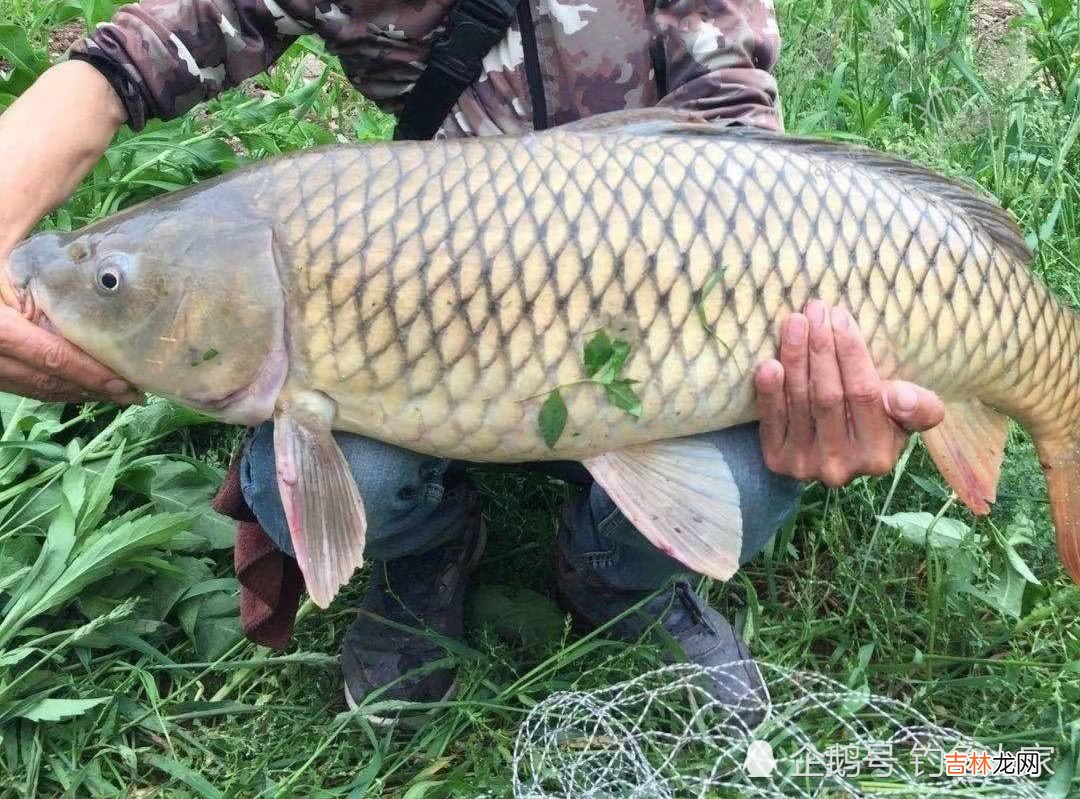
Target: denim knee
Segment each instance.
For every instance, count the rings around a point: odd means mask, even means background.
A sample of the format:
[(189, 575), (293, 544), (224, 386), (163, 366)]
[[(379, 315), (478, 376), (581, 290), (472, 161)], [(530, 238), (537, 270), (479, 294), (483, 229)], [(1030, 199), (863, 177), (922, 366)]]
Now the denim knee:
[[(564, 531), (559, 539), (564, 553), (576, 567), (586, 570), (611, 587), (633, 590), (655, 589), (675, 575), (686, 572), (686, 567), (655, 548), (622, 514), (602, 489), (594, 483), (564, 512)], [(748, 424), (704, 434), (698, 437), (714, 444), (726, 460), (740, 493), (740, 507), (743, 523), (743, 537), (740, 561), (744, 564), (756, 556), (797, 508), (803, 487), (801, 482), (770, 472), (765, 465), (759, 441), (757, 424)]]
[[(359, 487), (368, 523), (365, 558), (387, 560), (424, 551), (452, 539), (459, 533), (468, 513), (468, 504), (461, 492), (448, 492), (444, 481), (451, 461), (423, 455), (358, 435), (335, 432), (334, 436)], [(241, 487), (245, 500), (262, 526), (279, 547), (290, 555), (294, 553), (277, 483), (273, 444), (273, 423), (266, 422), (249, 434), (240, 468)]]

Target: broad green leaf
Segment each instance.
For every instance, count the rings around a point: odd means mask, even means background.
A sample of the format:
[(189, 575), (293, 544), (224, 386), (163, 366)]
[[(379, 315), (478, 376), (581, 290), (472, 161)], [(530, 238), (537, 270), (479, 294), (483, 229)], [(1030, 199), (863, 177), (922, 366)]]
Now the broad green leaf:
[(211, 570), (205, 561), (190, 556), (181, 556), (173, 559), (173, 564), (179, 567), (175, 573), (161, 574), (154, 578), (149, 595), (157, 620), (163, 620), (173, 611), (174, 607), (192, 586), (205, 583), (213, 579)]
[(205, 619), (200, 617), (196, 625), (193, 641), (200, 658), (209, 661), (216, 660), (226, 653), (233, 645), (243, 637), (238, 605), (233, 616), (221, 616)]
[(49, 65), (47, 57), (42, 53), (31, 46), (22, 28), (16, 25), (0, 25), (0, 59), (7, 63), (8, 73), (0, 72), (0, 90), (7, 94), (19, 95), (28, 88)]
[(1058, 197), (1039, 229), (1037, 239), (1038, 242), (1049, 240), (1052, 236), (1060, 213), (1062, 209), (1062, 198)]
[(200, 582), (190, 585), (181, 597), (181, 601), (186, 601), (212, 594), (218, 594), (235, 595), (239, 589), (239, 585), (234, 577), (224, 577), (216, 578), (212, 577)]
[(958, 550), (951, 553), (945, 562), (946, 571), (950, 578), (954, 580), (969, 582), (974, 579), (980, 565), (973, 553), (963, 550)]
[(65, 455), (65, 451), (64, 447), (54, 443), (46, 441), (18, 440), (11, 440), (9, 441), (0, 441), (0, 450), (22, 450), (42, 456), (50, 460), (62, 460)]
[(14, 590), (11, 598), (3, 610), (3, 616), (0, 620), (0, 648), (36, 613), (39, 601), (53, 586), (64, 572), (69, 557), (75, 545), (75, 519), (71, 508), (62, 503), (49, 528), (44, 545), (35, 563), (18, 587)]
[(628, 358), (632, 348), (625, 340), (619, 339), (613, 341), (605, 332), (600, 330), (587, 342), (583, 355), (583, 359), (586, 376), (604, 385), (610, 384), (619, 374)]
[(47, 698), (39, 700), (28, 708), (16, 714), (31, 721), (58, 721), (79, 716), (91, 709), (109, 701), (110, 697), (99, 697), (90, 699), (69, 699)]
[(109, 612), (121, 600), (131, 597), (140, 597), (144, 595), (153, 577), (153, 565), (146, 565), (149, 559), (132, 559), (122, 568), (110, 575), (109, 579), (98, 582), (90, 590), (82, 592), (74, 598), (81, 612), (89, 618), (95, 618)]
[(1010, 545), (1028, 544), (1038, 539), (1039, 533), (1031, 519), (1024, 514), (1020, 513), (1010, 521), (1004, 532), (1005, 539)]
[(385, 140), (392, 138), (396, 119), (389, 115), (369, 112), (358, 114), (354, 126), (354, 137), (359, 141)]
[[(8, 569), (4, 569), (3, 562), (0, 562), (0, 592), (8, 591), (9, 587), (23, 578), (29, 570), (29, 566), (16, 567)], [(15, 562), (9, 560), (8, 563)]]
[(112, 498), (113, 492), (123, 456), (124, 446), (122, 441), (103, 469), (93, 480), (91, 488), (78, 524), (79, 532), (95, 529), (100, 522)]
[(188, 638), (194, 640), (196, 626), (198, 619), (201, 603), (197, 601), (179, 603), (176, 612), (176, 617)]
[(631, 386), (638, 381), (623, 379), (619, 379), (604, 387), (608, 399), (611, 404), (637, 418), (641, 417), (643, 410), (641, 401)]
[(1011, 563), (1002, 561), (994, 573), (995, 583), (984, 594), (985, 601), (999, 609), (1004, 613), (1014, 618), (1020, 618), (1026, 581), (1021, 574), (1012, 567)]
[(198, 464), (185, 460), (171, 460), (157, 459), (147, 491), (155, 510), (167, 512), (185, 512), (193, 515), (191, 531), (205, 539), (211, 549), (224, 549), (232, 546), (235, 540), (235, 523), (212, 509), (210, 503), (220, 484), (222, 477), (220, 472), (204, 464)]
[(86, 497), (86, 490), (87, 474), (84, 468), (80, 466), (71, 466), (64, 471), (61, 482), (61, 486), (64, 498), (73, 514), (78, 518), (83, 508)]
[(137, 442), (185, 428), (213, 423), (212, 419), (196, 411), (158, 397), (152, 397), (143, 406), (131, 406), (123, 412), (116, 428), (116, 432), (133, 442)]
[(182, 513), (162, 513), (126, 521), (110, 531), (108, 535), (101, 536), (77, 555), (53, 586), (41, 599), (36, 608), (36, 613), (46, 612), (67, 602), (85, 587), (106, 576), (137, 555), (167, 543), (172, 535), (188, 527), (191, 522), (191, 515)]
[(1011, 543), (1005, 545), (1004, 552), (1012, 568), (1027, 582), (1037, 585), (1042, 584), (1035, 576), (1028, 565), (1014, 547)]
[(0, 668), (6, 668), (16, 665), (23, 660), (33, 654), (36, 650), (29, 648), (17, 648), (0, 652)]
[(956, 549), (969, 536), (970, 528), (961, 521), (945, 517), (935, 520), (934, 515), (927, 512), (903, 512), (885, 516), (878, 516), (879, 520), (888, 527), (898, 530), (908, 541), (920, 546), (929, 545), (937, 548)]
[(598, 382), (608, 386), (618, 376), (630, 354), (631, 350), (630, 346), (625, 340), (617, 340), (612, 343), (611, 353), (607, 361), (593, 378)]
[(583, 359), (586, 375), (591, 378), (598, 373), (611, 358), (613, 350), (612, 342), (606, 333), (602, 330), (596, 333), (587, 343), (584, 349)]
[(99, 24), (107, 21), (112, 17), (116, 4), (109, 0), (80, 0), (82, 14), (88, 30), (92, 30)]
[[(57, 508), (62, 500), (62, 492), (59, 480), (54, 480), (44, 485), (27, 491), (21, 496), (17, 497), (5, 506), (6, 513), (2, 514), (4, 520), (3, 527), (4, 531), (19, 530), (22, 536), (35, 530), (45, 533)], [(5, 554), (10, 554), (10, 544), (4, 547)]]
[(997, 559), (997, 565), (989, 587), (985, 589), (976, 586), (966, 579), (950, 579), (947, 584), (948, 590), (960, 593), (966, 593), (976, 597), (987, 605), (1014, 619), (1020, 618), (1023, 606), (1024, 591), (1028, 584), (1020, 574), (1005, 560)]
[[(32, 461), (31, 455), (36, 454), (51, 460), (63, 459), (63, 449), (57, 444), (44, 440), (52, 433), (60, 428), (60, 418), (64, 405), (57, 403), (46, 403), (5, 393), (0, 393), (0, 418), (3, 422), (3, 433), (0, 437), (0, 485), (8, 485), (19, 478)], [(23, 443), (27, 441), (36, 442), (32, 444)], [(7, 514), (5, 509), (0, 515)]]
[(539, 427), (545, 442), (549, 448), (553, 448), (563, 433), (567, 420), (568, 411), (559, 389), (554, 389), (549, 393), (547, 398), (541, 406), (538, 419)]

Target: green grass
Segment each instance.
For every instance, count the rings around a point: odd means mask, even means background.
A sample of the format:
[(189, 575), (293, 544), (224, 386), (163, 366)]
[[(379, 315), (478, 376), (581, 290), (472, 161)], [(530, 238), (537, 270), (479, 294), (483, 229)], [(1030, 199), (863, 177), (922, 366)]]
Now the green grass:
[[(461, 669), (460, 695), (439, 718), (418, 731), (385, 732), (343, 711), (335, 656), (362, 586), (356, 584), (326, 612), (304, 613), (289, 653), (278, 656), (238, 640), (227, 526), (204, 510), (237, 434), (155, 406), (119, 415), (109, 408), (64, 409), (0, 400), (3, 440), (39, 442), (0, 446), (0, 600), (9, 604), (0, 611), (0, 796), (385, 796), (390, 797), (507, 796), (513, 736), (527, 709), (557, 689), (607, 685), (661, 662), (655, 649), (575, 636), (552, 601), (552, 538), (566, 486), (513, 471), (487, 470), (475, 475), (492, 537), (479, 576), (487, 591), (471, 606), (468, 644), (451, 656)], [(707, 587), (713, 602), (736, 621), (759, 659), (823, 674), (910, 702), (928, 715), (989, 743), (1054, 745), (1065, 773), (1076, 760), (1080, 735), (1080, 645), (1075, 631), (1080, 595), (1064, 575), (1054, 552), (1043, 483), (1029, 439), (1014, 429), (994, 515), (977, 523), (952, 501), (920, 445), (896, 474), (833, 491), (811, 486), (796, 520), (736, 581)], [(1037, 255), (1036, 268), (1063, 297), (1080, 308), (1080, 10), (1075, 2), (1021, 3), (1016, 22), (994, 26), (983, 2), (970, 6), (945, 0), (782, 0), (778, 8), (785, 44), (779, 76), (788, 130), (859, 141), (912, 158), (991, 190), (1016, 213)], [(180, 120), (121, 135), (100, 167), (46, 225), (70, 229), (149, 196), (231, 169), (242, 162), (331, 141), (386, 136), (389, 122), (354, 93), (316, 42), (296, 45), (272, 73)], [(99, 19), (109, 3), (0, 2), (0, 59), (45, 50), (55, 26), (86, 16)], [(876, 519), (901, 512), (922, 512), (975, 527), (951, 548), (938, 527), (919, 545)], [(505, 634), (505, 609), (516, 602), (541, 631), (526, 645)], [(51, 547), (54, 575), (25, 577), (43, 545)], [(180, 536), (156, 535), (176, 510), (193, 511)], [(103, 540), (115, 544), (96, 570), (87, 568), (86, 553)], [(16, 73), (0, 89), (0, 103), (33, 76)], [(34, 596), (68, 575), (78, 591)], [(129, 530), (107, 521), (133, 509), (141, 515)], [(312, 58), (332, 66), (322, 78), (310, 80)]]

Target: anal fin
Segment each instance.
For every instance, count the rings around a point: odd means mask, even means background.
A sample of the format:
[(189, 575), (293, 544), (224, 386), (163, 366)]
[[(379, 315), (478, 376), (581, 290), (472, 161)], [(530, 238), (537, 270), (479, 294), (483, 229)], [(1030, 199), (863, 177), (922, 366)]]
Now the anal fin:
[(673, 439), (634, 446), (588, 458), (582, 462), (631, 523), (659, 549), (699, 573), (721, 580), (728, 580), (738, 568), (742, 544), (742, 522), (738, 489), (729, 467), (720, 451), (710, 443), (695, 439)]
[(922, 438), (937, 468), (961, 501), (975, 514), (984, 515), (990, 512), (990, 504), (995, 501), (1008, 427), (1008, 417), (990, 408), (979, 400), (946, 402), (944, 419), (938, 426), (921, 434)]
[(325, 609), (358, 567), (362, 565), (366, 531), (366, 517), (358, 488), (346, 461), (331, 433), (333, 403), (320, 395), (311, 395), (281, 406), (275, 414), (274, 441), (278, 485), (298, 563), (313, 603)]

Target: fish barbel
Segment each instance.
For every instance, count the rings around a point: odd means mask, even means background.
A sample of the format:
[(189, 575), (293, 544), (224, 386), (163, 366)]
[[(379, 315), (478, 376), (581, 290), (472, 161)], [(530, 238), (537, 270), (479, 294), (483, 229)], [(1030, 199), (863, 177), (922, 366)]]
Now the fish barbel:
[[(701, 573), (727, 580), (738, 566), (741, 538), (738, 492), (720, 453), (687, 437), (754, 419), (753, 365), (776, 354), (781, 320), (812, 297), (851, 311), (883, 376), (913, 380), (936, 391), (946, 403), (945, 421), (924, 437), (935, 462), (964, 504), (979, 514), (994, 500), (1009, 416), (1032, 432), (1047, 476), (1061, 555), (1073, 578), (1080, 577), (1078, 317), (1059, 303), (1029, 269), (1031, 256), (1013, 219), (993, 202), (924, 168), (863, 148), (704, 125), (682, 118), (635, 119), (607, 116), (524, 137), (335, 147), (281, 157), (131, 209), (71, 235), (37, 235), (13, 254), (10, 266), (16, 284), (64, 336), (142, 388), (206, 411), (225, 421), (252, 424), (274, 417), (278, 480), (298, 558), (313, 599), (324, 607), (361, 562), (364, 534), (363, 502), (330, 430), (348, 430), (424, 453), (473, 461), (581, 460), (634, 524), (655, 544)], [(583, 347), (599, 330), (631, 346), (623, 371), (641, 400), (640, 419), (611, 404), (601, 386), (584, 382)], [(545, 396), (561, 385), (568, 415), (562, 435), (549, 447), (536, 420)]]

